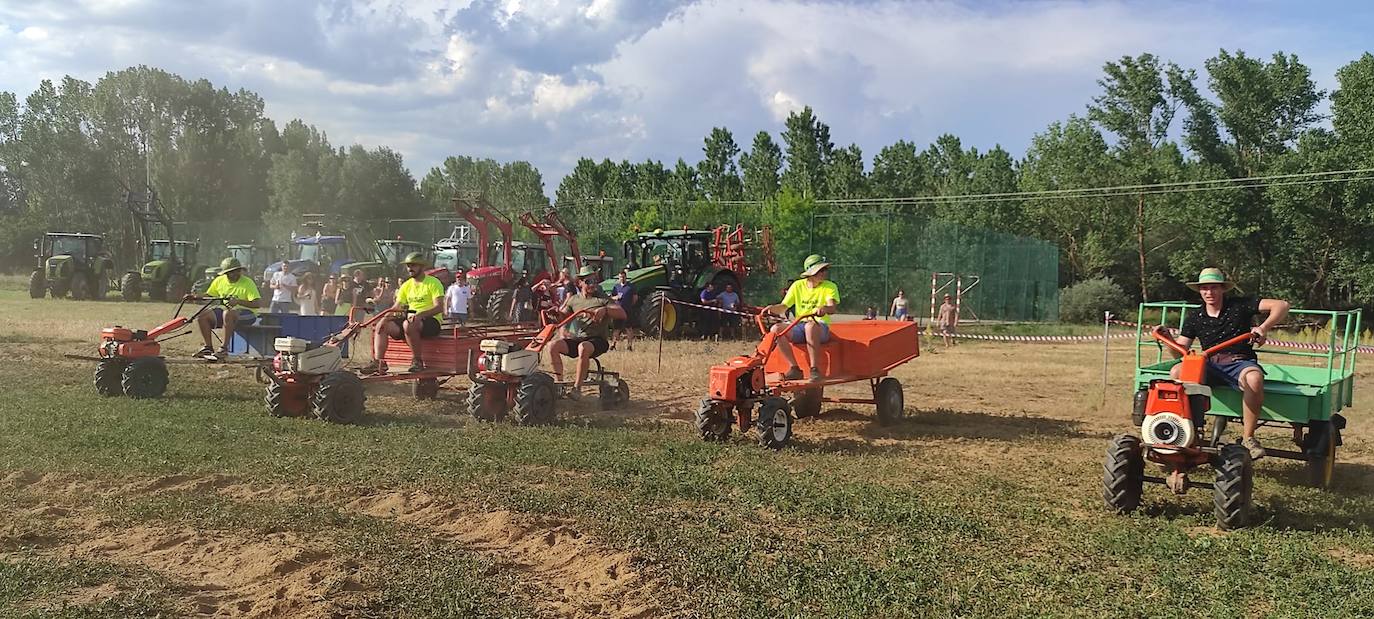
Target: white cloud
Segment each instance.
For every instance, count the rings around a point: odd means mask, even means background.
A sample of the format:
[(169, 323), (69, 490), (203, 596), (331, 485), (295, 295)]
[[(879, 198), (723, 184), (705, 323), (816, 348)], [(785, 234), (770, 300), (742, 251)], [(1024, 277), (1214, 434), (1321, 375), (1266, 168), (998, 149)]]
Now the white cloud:
[(535, 115), (541, 117), (555, 116), (576, 106), (593, 96), (600, 89), (597, 84), (585, 81), (580, 81), (570, 84), (564, 83), (563, 79), (557, 76), (549, 75), (543, 75), (534, 90), (533, 103), (533, 110)]
[(47, 40), (49, 36), (48, 30), (44, 28), (35, 26), (29, 26), (18, 32), (18, 38), (31, 42), (39, 42)]

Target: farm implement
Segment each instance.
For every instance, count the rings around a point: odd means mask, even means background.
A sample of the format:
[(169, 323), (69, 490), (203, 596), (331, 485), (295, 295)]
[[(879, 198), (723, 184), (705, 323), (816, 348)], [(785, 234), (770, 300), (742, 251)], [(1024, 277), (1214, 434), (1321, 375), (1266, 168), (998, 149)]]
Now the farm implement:
[[(919, 356), (918, 332), (915, 323), (890, 321), (860, 321), (831, 324), (831, 340), (821, 346), (821, 359), (809, 361), (806, 344), (792, 344), (785, 335), (808, 315), (797, 317), (780, 333), (771, 332), (766, 326), (764, 313), (758, 313), (755, 320), (764, 337), (752, 355), (736, 357), (711, 368), (708, 394), (701, 402), (695, 418), (697, 431), (704, 440), (726, 440), (735, 424), (742, 432), (753, 425), (761, 446), (779, 450), (791, 440), (793, 419), (818, 415), (824, 403), (875, 404), (878, 422), (885, 424), (897, 421), (904, 415), (904, 395), (900, 381), (887, 375), (893, 369)], [(791, 346), (800, 366), (818, 366), (824, 378), (816, 381), (778, 379), (789, 365), (777, 350), (777, 346)], [(867, 380), (872, 398), (827, 397), (824, 388)]]
[[(1137, 328), (1135, 395), (1131, 422), (1140, 429), (1140, 436), (1122, 433), (1109, 443), (1104, 464), (1103, 497), (1109, 510), (1126, 514), (1140, 507), (1145, 482), (1164, 484), (1179, 495), (1195, 487), (1211, 489), (1217, 524), (1225, 530), (1245, 525), (1250, 517), (1254, 466), (1248, 451), (1240, 445), (1223, 443), (1229, 420), (1242, 418), (1242, 393), (1227, 386), (1205, 384), (1207, 358), (1229, 347), (1250, 340), (1248, 333), (1199, 352), (1182, 348), (1162, 329)], [(1325, 322), (1330, 337), (1324, 352), (1265, 349), (1261, 354), (1304, 357), (1318, 361), (1313, 365), (1283, 365), (1263, 362), (1265, 403), (1260, 411), (1260, 427), (1279, 426), (1291, 429), (1296, 451), (1266, 447), (1264, 456), (1304, 461), (1309, 483), (1320, 488), (1331, 485), (1336, 456), (1346, 422), (1340, 411), (1352, 404), (1354, 365), (1361, 316), (1359, 310), (1345, 311), (1290, 310), (1293, 315), (1304, 315)], [(1180, 303), (1142, 303), (1138, 323), (1144, 323), (1145, 312), (1160, 312), (1162, 326), (1175, 314), (1180, 329), (1185, 311), (1197, 306)], [(1204, 464), (1214, 468), (1214, 482), (1191, 481), (1187, 475)], [(1159, 352), (1152, 364), (1142, 362), (1142, 349), (1157, 342)], [(1157, 463), (1165, 473), (1164, 478), (1145, 474), (1145, 461)], [(1164, 358), (1164, 346), (1183, 357), (1178, 361)], [(1174, 364), (1179, 365), (1177, 379), (1170, 376)]]
[[(102, 329), (93, 384), (99, 394), (105, 396), (125, 395), (134, 398), (156, 398), (164, 394), (169, 382), (167, 360), (162, 356), (161, 342), (190, 333), (189, 329), (180, 331), (193, 323), (198, 316), (227, 298), (218, 297), (202, 299), (204, 303), (193, 313), (186, 316), (180, 316), (186, 300), (179, 303), (172, 319), (150, 330), (136, 330), (117, 325)], [(89, 360), (90, 357), (68, 355), (68, 357)]]
[[(364, 412), (365, 383), (413, 381), (412, 393), (418, 400), (437, 398), (440, 386), (451, 378), (468, 374), (471, 355), (484, 340), (511, 342), (515, 345), (524, 345), (537, 333), (534, 327), (526, 324), (485, 327), (466, 327), (450, 326), (435, 337), (425, 339), (421, 357), (424, 369), (420, 371), (361, 375), (346, 370), (341, 345), (391, 314), (381, 313), (368, 319), (352, 321), (342, 330), (317, 344), (301, 338), (281, 337), (273, 341), (277, 354), (267, 375), (265, 402), (269, 414), (280, 417), (311, 417), (337, 423), (352, 423), (360, 420)], [(412, 359), (411, 350), (405, 341), (391, 341), (383, 360), (390, 367), (407, 367)]]
[[(546, 320), (540, 332), (522, 348), (508, 339), (485, 339), (479, 343), (480, 354), (469, 351), (468, 375), (472, 385), (468, 392), (468, 409), (474, 418), (485, 421), (500, 421), (511, 411), (515, 420), (522, 425), (535, 425), (551, 423), (557, 418), (555, 403), (559, 396), (567, 396), (573, 383), (556, 381), (552, 376), (539, 369), (542, 350), (556, 332), (589, 309), (572, 313), (555, 323)], [(629, 385), (618, 373), (605, 370), (598, 359), (593, 358), (584, 385), (597, 385), (600, 407), (604, 410), (615, 408), (629, 401)]]

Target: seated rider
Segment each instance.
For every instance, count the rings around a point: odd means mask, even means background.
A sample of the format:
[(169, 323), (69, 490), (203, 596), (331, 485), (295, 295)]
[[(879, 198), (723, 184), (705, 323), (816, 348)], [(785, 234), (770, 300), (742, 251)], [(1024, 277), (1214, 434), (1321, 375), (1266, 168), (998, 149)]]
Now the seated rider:
[[(806, 258), (801, 276), (787, 289), (781, 303), (766, 307), (765, 311), (784, 317), (790, 308), (799, 316), (812, 315), (796, 324), (787, 336), (792, 343), (799, 344), (805, 343), (811, 363), (809, 381), (816, 382), (823, 378), (817, 366), (817, 361), (820, 357), (820, 346), (830, 339), (829, 323), (831, 315), (835, 313), (840, 299), (836, 283), (827, 280), (830, 262), (821, 255), (813, 254)], [(789, 370), (783, 376), (783, 380), (801, 380), (802, 372), (790, 346), (777, 346), (780, 352), (790, 365)], [(781, 334), (786, 324), (780, 323), (773, 327), (774, 334)]]
[(603, 295), (596, 279), (597, 271), (588, 264), (580, 270), (577, 277), (578, 293), (567, 297), (561, 308), (563, 315), (584, 310), (592, 310), (572, 320), (564, 328), (564, 332), (549, 345), (551, 364), (560, 381), (564, 379), (562, 356), (577, 359), (576, 372), (570, 397), (575, 400), (580, 398), (580, 390), (588, 372), (591, 359), (599, 356), (609, 349), (609, 331), (613, 320), (626, 320), (626, 314), (619, 304)]
[(405, 257), (405, 267), (410, 275), (395, 293), (394, 304), (380, 311), (394, 313), (395, 317), (383, 319), (379, 327), (374, 330), (373, 362), (362, 369), (363, 373), (386, 373), (386, 365), (383, 360), (390, 339), (406, 341), (412, 351), (412, 361), (409, 372), (418, 372), (424, 369), (422, 358), (422, 338), (432, 338), (440, 334), (441, 326), (437, 316), (443, 309), (444, 287), (438, 279), (425, 273), (427, 264), (422, 254), (414, 251)]
[[(1206, 362), (1207, 380), (1210, 384), (1223, 383), (1242, 392), (1243, 403), (1242, 446), (1249, 451), (1252, 459), (1262, 458), (1265, 452), (1255, 435), (1264, 398), (1264, 372), (1258, 362), (1254, 347), (1263, 345), (1270, 330), (1287, 316), (1290, 305), (1287, 301), (1249, 297), (1225, 297), (1228, 292), (1236, 288), (1236, 283), (1228, 281), (1220, 268), (1206, 268), (1201, 271), (1197, 281), (1187, 283), (1188, 287), (1200, 293), (1204, 305), (1187, 312), (1176, 342), (1187, 349), (1195, 338), (1200, 339), (1202, 348), (1206, 349), (1248, 332), (1253, 336), (1251, 342), (1236, 344), (1209, 357)], [(1254, 316), (1263, 313), (1269, 314), (1260, 326), (1253, 326)], [(1176, 364), (1170, 373), (1177, 379), (1180, 367)]]
[(202, 301), (206, 298), (224, 298), (223, 307), (214, 307), (211, 312), (202, 312), (196, 319), (205, 345), (195, 355), (206, 359), (215, 356), (211, 339), (212, 329), (223, 326), (223, 344), (219, 352), (222, 357), (228, 354), (228, 346), (232, 339), (237, 326), (253, 325), (257, 317), (254, 309), (262, 307), (262, 300), (255, 283), (248, 277), (244, 276), (244, 267), (237, 258), (229, 257), (221, 262), (219, 274), (210, 284), (203, 296), (187, 295), (188, 300)]

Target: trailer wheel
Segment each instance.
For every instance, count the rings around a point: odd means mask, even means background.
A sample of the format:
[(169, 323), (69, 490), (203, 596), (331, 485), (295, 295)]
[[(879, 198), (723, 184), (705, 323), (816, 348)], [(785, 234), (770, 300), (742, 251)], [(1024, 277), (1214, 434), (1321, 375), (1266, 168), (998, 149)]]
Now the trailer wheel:
[(1309, 423), (1304, 441), (1303, 450), (1307, 458), (1305, 466), (1309, 485), (1320, 488), (1329, 487), (1333, 477), (1339, 433), (1331, 421), (1314, 421)]
[(535, 372), (524, 377), (517, 388), (513, 413), (519, 425), (543, 425), (553, 422), (556, 417), (555, 404), (557, 393), (555, 382), (551, 376), (543, 372)]
[(889, 425), (899, 421), (905, 416), (904, 399), (904, 394), (901, 384), (896, 378), (887, 377), (879, 381), (874, 392), (877, 412), (877, 417), (880, 424)]
[(769, 449), (778, 450), (785, 446), (792, 436), (792, 425), (793, 421), (789, 404), (785, 399), (778, 397), (771, 397), (764, 400), (760, 405), (755, 427), (760, 445)]
[(412, 387), (412, 393), (416, 400), (431, 400), (437, 397), (439, 390), (439, 384), (437, 378), (422, 378), (415, 381)]
[(498, 421), (505, 416), (507, 406), (508, 388), (507, 384), (496, 382), (476, 382), (467, 391), (467, 405), (468, 411), (476, 420), (492, 422)]
[(97, 362), (94, 374), (94, 384), (98, 395), (109, 397), (123, 395), (122, 381), (127, 362), (119, 359), (103, 359)]
[(47, 288), (44, 274), (42, 270), (34, 270), (31, 274), (28, 288), (31, 299), (40, 299), (44, 297)]
[(695, 426), (700, 437), (706, 441), (721, 442), (727, 440), (731, 432), (732, 426), (732, 420), (730, 414), (730, 407), (728, 403), (707, 398), (703, 398), (695, 415)]
[(821, 411), (822, 407), (823, 387), (810, 388), (796, 392), (792, 400), (791, 405), (795, 415), (798, 419), (806, 417), (817, 416)]
[(1253, 481), (1253, 465), (1248, 451), (1240, 445), (1233, 444), (1224, 446), (1214, 460), (1215, 476), (1213, 495), (1214, 509), (1220, 528), (1229, 530), (1244, 526), (1249, 519)]
[(309, 387), (300, 383), (277, 382), (268, 380), (265, 391), (265, 404), (269, 415), (275, 417), (300, 417), (305, 415), (311, 406)]
[(320, 382), (312, 397), (312, 410), (315, 417), (326, 422), (349, 424), (357, 422), (362, 418), (366, 398), (362, 381), (355, 373), (341, 370), (329, 373)]
[(132, 271), (121, 276), (120, 285), (121, 298), (127, 302), (137, 302), (142, 300), (142, 280), (140, 274)]
[(1108, 509), (1119, 514), (1125, 514), (1133, 511), (1140, 505), (1143, 488), (1144, 462), (1139, 439), (1132, 435), (1123, 434), (1116, 437), (1109, 443), (1103, 468), (1103, 499)]
[(161, 358), (153, 357), (145, 357), (133, 360), (123, 371), (121, 382), (121, 387), (124, 394), (133, 398), (155, 398), (163, 395), (168, 385), (169, 377), (165, 362)]

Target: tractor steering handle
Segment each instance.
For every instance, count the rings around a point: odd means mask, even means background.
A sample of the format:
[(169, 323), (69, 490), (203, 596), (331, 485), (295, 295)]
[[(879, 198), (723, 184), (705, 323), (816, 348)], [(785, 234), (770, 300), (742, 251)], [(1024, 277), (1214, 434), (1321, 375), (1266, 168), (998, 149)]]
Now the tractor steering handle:
[[(758, 326), (762, 335), (767, 335), (769, 331), (764, 319), (768, 313), (765, 308), (759, 312), (755, 317)], [(789, 323), (785, 331), (789, 331), (800, 322), (805, 319), (813, 317), (817, 315), (813, 312), (797, 316)]]
[[(1200, 355), (1205, 358), (1232, 346), (1238, 344), (1247, 342), (1251, 340), (1254, 334), (1249, 333), (1245, 333), (1220, 343), (1212, 347), (1202, 351)], [(1152, 336), (1161, 343), (1168, 347), (1181, 356), (1188, 355), (1188, 349), (1179, 344), (1172, 338), (1162, 333), (1160, 329), (1156, 328), (1151, 331)]]

